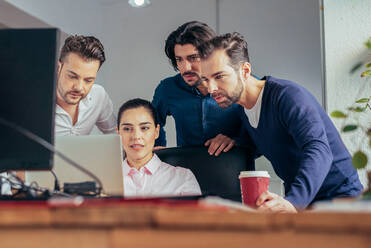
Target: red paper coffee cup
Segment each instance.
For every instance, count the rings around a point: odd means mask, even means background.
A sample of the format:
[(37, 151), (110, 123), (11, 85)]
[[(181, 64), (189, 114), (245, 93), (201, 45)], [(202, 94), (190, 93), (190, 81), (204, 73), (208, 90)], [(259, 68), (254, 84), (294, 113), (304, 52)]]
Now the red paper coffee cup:
[(239, 176), (241, 189), (242, 201), (244, 204), (252, 207), (256, 208), (256, 202), (259, 196), (264, 192), (268, 191), (269, 183), (269, 179), (270, 177), (267, 171), (241, 171)]

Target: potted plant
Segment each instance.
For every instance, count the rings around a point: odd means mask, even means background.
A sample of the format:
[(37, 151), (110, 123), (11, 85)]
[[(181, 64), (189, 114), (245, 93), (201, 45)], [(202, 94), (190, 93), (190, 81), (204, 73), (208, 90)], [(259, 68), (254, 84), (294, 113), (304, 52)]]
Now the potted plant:
[[(361, 130), (361, 132), (364, 136), (361, 135), (358, 143), (359, 145), (358, 149), (354, 152), (352, 156), (352, 160), (353, 164), (356, 169), (362, 169), (366, 167), (368, 160), (367, 154), (362, 149), (363, 144), (366, 142), (368, 143), (367, 148), (371, 150), (371, 122), (365, 123), (360, 122), (359, 116), (364, 114), (369, 115), (371, 110), (371, 92), (364, 92), (366, 84), (370, 82), (371, 70), (371, 64), (370, 57), (371, 53), (368, 53), (367, 59), (358, 63), (351, 69), (350, 73), (354, 73), (361, 68), (363, 69), (360, 74), (361, 77), (365, 79), (365, 83), (360, 89), (357, 95), (357, 100), (345, 112), (338, 110), (333, 111), (330, 115), (335, 118), (343, 119), (342, 127), (341, 128), (341, 132), (345, 133), (349, 133), (357, 130)], [(364, 191), (363, 198), (371, 199), (371, 171), (367, 171), (368, 179), (368, 190)], [(371, 37), (365, 44), (369, 52), (371, 51)], [(361, 97), (362, 93), (365, 96)]]

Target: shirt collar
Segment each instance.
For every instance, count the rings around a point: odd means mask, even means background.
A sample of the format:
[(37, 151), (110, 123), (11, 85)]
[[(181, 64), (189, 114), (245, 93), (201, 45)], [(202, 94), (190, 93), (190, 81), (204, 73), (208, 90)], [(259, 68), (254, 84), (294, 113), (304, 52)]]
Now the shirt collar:
[(88, 108), (92, 101), (92, 99), (91, 90), (86, 97), (79, 102), (79, 111), (83, 110), (87, 108)]
[(264, 90), (264, 87), (263, 87), (259, 94), (258, 98), (255, 104), (251, 109), (246, 109), (246, 108), (244, 109), (248, 112), (256, 112), (260, 107), (262, 102), (262, 98)]
[(61, 114), (67, 114), (65, 110), (60, 106), (57, 104), (56, 105), (56, 113)]
[[(149, 174), (153, 175), (159, 168), (160, 167), (162, 162), (161, 161), (156, 154), (153, 154), (153, 156), (149, 162), (140, 169), (143, 169), (148, 174)], [(123, 171), (124, 175), (128, 175), (131, 173), (132, 169), (137, 170), (128, 164), (127, 159), (125, 159), (123, 163)]]
[[(79, 102), (79, 107), (78, 105), (79, 111), (84, 110), (84, 109), (88, 108), (92, 101), (91, 89), (90, 91), (86, 97)], [(65, 110), (60, 106), (57, 103), (56, 106), (56, 113), (63, 114), (67, 114)]]
[(263, 87), (254, 106), (250, 109), (248, 109), (244, 108), (244, 110), (252, 127), (257, 128), (257, 127), (259, 123), (260, 114), (261, 110), (263, 93), (264, 91), (264, 87)]

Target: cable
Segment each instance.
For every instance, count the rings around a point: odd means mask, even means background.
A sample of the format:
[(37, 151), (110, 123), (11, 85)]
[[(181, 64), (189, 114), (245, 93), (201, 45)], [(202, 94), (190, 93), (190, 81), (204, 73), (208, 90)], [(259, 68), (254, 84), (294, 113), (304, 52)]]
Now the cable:
[(0, 173), (0, 195), (2, 195), (3, 179), (2, 178), (1, 171)]
[(0, 124), (1, 124), (10, 128), (20, 133), (35, 142), (41, 145), (52, 152), (71, 165), (89, 176), (95, 180), (98, 184), (99, 185), (98, 190), (98, 194), (100, 194), (103, 190), (103, 185), (99, 178), (92, 173), (75, 162), (66, 156), (62, 153), (56, 150), (53, 145), (52, 145), (48, 142), (24, 128), (12, 122), (6, 120), (0, 117)]
[[(49, 189), (42, 187), (41, 187), (35, 182), (30, 183), (30, 185), (26, 185), (20, 178), (15, 175), (9, 172), (7, 177), (3, 176), (0, 175), (0, 180), (3, 180), (3, 182), (7, 182), (10, 186), (12, 189), (16, 189), (17, 191), (10, 195), (0, 195), (0, 199), (7, 199), (11, 200), (20, 199), (18, 200), (28, 199), (45, 200), (50, 198), (51, 195), (54, 196), (58, 195), (61, 196), (71, 198), (75, 198), (75, 196), (63, 192), (57, 191), (53, 191), (52, 194), (50, 193)], [(42, 193), (40, 194), (36, 193), (38, 192)], [(22, 197), (22, 194), (26, 194), (24, 195)]]
[[(12, 196), (7, 196), (8, 199), (14, 199), (18, 198), (19, 195), (25, 194), (27, 195), (21, 198), (28, 199), (34, 199), (42, 196), (46, 197), (50, 194), (48, 189), (39, 187), (37, 183), (35, 182), (31, 183), (29, 186), (24, 184), (22, 180), (18, 177), (12, 173), (8, 173), (7, 177), (1, 176), (0, 175), (0, 179), (1, 179), (9, 184), (12, 189), (16, 189), (18, 191), (10, 195)], [(41, 192), (41, 195), (38, 195), (37, 192)]]
[(54, 177), (55, 178), (54, 183), (54, 191), (60, 191), (60, 186), (59, 181), (54, 171), (52, 170), (50, 170), (50, 171)]

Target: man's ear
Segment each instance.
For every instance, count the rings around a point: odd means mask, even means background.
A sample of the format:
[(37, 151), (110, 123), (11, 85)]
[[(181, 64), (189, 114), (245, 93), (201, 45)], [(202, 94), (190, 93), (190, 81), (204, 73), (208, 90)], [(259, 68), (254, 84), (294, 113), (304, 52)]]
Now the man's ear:
[(159, 136), (160, 126), (161, 125), (157, 124), (155, 132), (156, 132), (155, 135), (156, 140)]
[(120, 134), (118, 128), (116, 126), (116, 130), (117, 134)]
[(247, 62), (244, 62), (241, 66), (241, 78), (245, 80), (243, 81), (247, 81), (248, 77), (249, 78), (251, 74), (251, 64)]
[(62, 63), (58, 60), (57, 67), (57, 74), (59, 75), (62, 67)]

